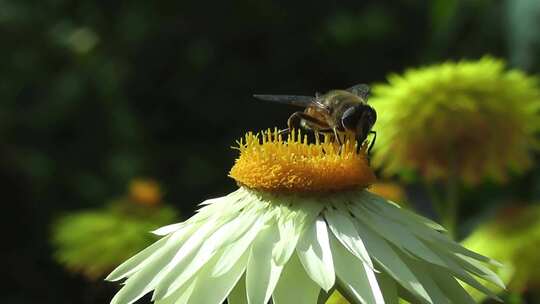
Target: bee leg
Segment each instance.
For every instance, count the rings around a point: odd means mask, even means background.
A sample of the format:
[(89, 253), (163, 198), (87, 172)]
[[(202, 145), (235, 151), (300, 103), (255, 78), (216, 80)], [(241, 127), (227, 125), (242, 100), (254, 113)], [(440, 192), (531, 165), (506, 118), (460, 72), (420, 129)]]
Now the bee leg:
[(303, 112), (298, 111), (291, 114), (287, 122), (289, 131), (293, 129), (301, 129), (301, 128), (314, 131), (323, 129), (327, 128), (327, 124), (322, 121)]
[(335, 127), (332, 129), (337, 142), (338, 142), (338, 143), (341, 148), (342, 143), (338, 132), (336, 127)]
[(290, 129), (288, 128), (284, 129), (282, 129), (278, 131), (278, 135), (282, 135), (291, 133), (290, 132)]
[(372, 149), (374, 145), (376, 140), (377, 134), (375, 131), (370, 131), (369, 133), (374, 135), (372, 140), (370, 141), (369, 146), (367, 152), (368, 156), (370, 153), (370, 152)]
[(288, 128), (279, 131), (279, 134), (286, 134), (290, 133), (293, 129), (300, 129), (301, 127), (301, 122), (303, 118), (304, 113), (299, 111), (297, 111), (290, 115), (290, 116), (287, 121)]

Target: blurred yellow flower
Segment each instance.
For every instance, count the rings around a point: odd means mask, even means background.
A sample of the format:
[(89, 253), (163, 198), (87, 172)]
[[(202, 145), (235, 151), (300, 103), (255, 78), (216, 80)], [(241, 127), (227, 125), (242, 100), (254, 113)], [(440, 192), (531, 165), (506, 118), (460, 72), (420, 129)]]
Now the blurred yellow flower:
[(383, 167), (385, 175), (399, 174), (404, 178), (412, 172), (420, 173), (427, 180), (445, 179), (452, 174), (469, 184), (475, 184), (486, 178), (500, 182), (505, 180), (509, 172), (526, 170), (531, 164), (530, 150), (538, 148), (540, 142), (534, 137), (540, 128), (540, 91), (537, 78), (531, 77), (518, 70), (506, 70), (503, 61), (487, 57), (475, 61), (448, 62), (441, 64), (407, 71), (402, 75), (389, 75), (389, 84), (375, 85), (370, 101), (379, 114), (375, 130), (379, 133), (373, 160), (374, 164)]
[(166, 206), (157, 206), (161, 201), (161, 193), (159, 185), (156, 181), (148, 179), (134, 179), (129, 184), (127, 197), (113, 201), (103, 208), (70, 213), (60, 217), (53, 223), (52, 237), (52, 243), (55, 248), (54, 256), (56, 260), (71, 271), (81, 273), (92, 280), (100, 277), (126, 258), (134, 254), (153, 242), (156, 238), (148, 232), (175, 219), (177, 215), (175, 210)]
[(401, 205), (405, 203), (406, 199), (406, 195), (405, 191), (403, 187), (396, 183), (390, 182), (375, 182), (368, 188), (368, 192), (369, 191)]
[(155, 208), (137, 205), (125, 200), (113, 201), (113, 202), (105, 208), (76, 212), (65, 215), (57, 219), (53, 225), (52, 238), (52, 243), (55, 249), (54, 258), (71, 271), (81, 273), (90, 279), (97, 279), (112, 269), (119, 263), (128, 257), (136, 253), (153, 242), (157, 238), (148, 232), (177, 218), (176, 211), (166, 205)]
[(162, 195), (161, 190), (159, 184), (155, 181), (151, 179), (142, 179), (138, 178), (131, 181), (129, 185), (129, 196), (132, 201), (139, 204), (146, 205), (156, 205), (160, 203), (162, 199)]
[[(509, 291), (522, 292), (527, 289), (540, 287), (540, 274), (537, 270), (540, 265), (540, 256), (538, 253), (538, 247), (540, 244), (540, 205), (526, 207), (511, 207), (502, 210), (497, 217), (479, 227), (466, 239), (461, 243), (466, 247), (479, 253), (488, 255), (493, 258), (501, 262), (505, 267), (493, 269), (506, 284)], [(476, 292), (469, 290), (476, 299), (482, 299), (484, 296)]]

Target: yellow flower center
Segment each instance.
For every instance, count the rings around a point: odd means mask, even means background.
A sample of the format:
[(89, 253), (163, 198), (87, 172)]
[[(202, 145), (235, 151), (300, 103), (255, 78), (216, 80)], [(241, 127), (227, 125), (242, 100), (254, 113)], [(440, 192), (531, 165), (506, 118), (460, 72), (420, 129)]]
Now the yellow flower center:
[(358, 148), (358, 144), (352, 135), (343, 135), (341, 147), (334, 141), (332, 136), (323, 135), (321, 140), (319, 136), (315, 136), (315, 143), (308, 143), (307, 136), (293, 130), (285, 139), (276, 130), (272, 131), (268, 130), (257, 134), (247, 133), (244, 138), (237, 142), (240, 155), (231, 170), (229, 176), (236, 180), (240, 185), (259, 190), (275, 192), (319, 192), (368, 187), (375, 179), (374, 173), (370, 168), (367, 160), (366, 147)]

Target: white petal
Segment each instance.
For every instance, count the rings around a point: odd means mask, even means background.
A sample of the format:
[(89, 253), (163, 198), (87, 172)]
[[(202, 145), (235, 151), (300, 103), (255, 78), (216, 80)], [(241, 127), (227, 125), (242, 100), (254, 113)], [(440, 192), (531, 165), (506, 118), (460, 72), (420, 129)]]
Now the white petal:
[(261, 215), (257, 220), (241, 238), (237, 240), (234, 244), (230, 244), (228, 247), (224, 248), (224, 252), (216, 263), (212, 272), (212, 276), (219, 276), (228, 271), (244, 253), (248, 250), (251, 245), (253, 241), (264, 226), (268, 217)]
[(151, 233), (152, 233), (159, 236), (164, 236), (177, 231), (179, 229), (185, 226), (185, 222), (181, 222), (183, 223), (177, 223), (161, 227), (155, 230), (151, 231)]
[(397, 304), (399, 303), (399, 299), (398, 294), (396, 283), (392, 277), (386, 273), (385, 272), (381, 272), (376, 274), (378, 283), (379, 283), (380, 288), (383, 293), (385, 304)]
[(481, 264), (481, 262), (467, 256), (453, 253), (440, 244), (436, 242), (433, 243), (430, 243), (430, 247), (437, 252), (439, 256), (443, 257), (448, 260), (447, 264), (454, 268), (461, 269), (463, 271), (467, 271), (492, 283), (504, 290), (505, 286), (501, 279), (491, 270), (487, 267)]
[(419, 224), (428, 228), (434, 229), (440, 231), (446, 231), (446, 229), (439, 224), (429, 219), (402, 208), (398, 205), (379, 196), (368, 191), (364, 191), (361, 195), (362, 195), (362, 201), (364, 205), (374, 209), (378, 209), (387, 216), (393, 219), (406, 225), (413, 224)]
[(187, 284), (183, 286), (170, 296), (164, 299), (155, 301), (155, 304), (185, 304), (189, 303), (190, 298), (194, 291), (197, 284), (197, 278), (195, 278), (195, 279), (188, 284)]
[(369, 265), (373, 270), (373, 264), (366, 249), (362, 240), (358, 234), (355, 227), (348, 214), (339, 209), (330, 208), (325, 211), (324, 215), (332, 232), (345, 248), (358, 258)]
[(247, 299), (245, 280), (245, 275), (241, 277), (241, 278), (237, 283), (233, 289), (229, 294), (227, 299), (227, 303), (230, 304), (248, 304)]
[(369, 228), (360, 222), (355, 222), (355, 225), (360, 236), (365, 242), (367, 248), (370, 253), (371, 257), (375, 259), (384, 269), (389, 274), (406, 289), (415, 295), (425, 300), (430, 303), (433, 303), (427, 293), (427, 292), (406, 264), (402, 261), (400, 257), (395, 251), (393, 247)]
[(331, 236), (331, 244), (334, 257), (334, 263), (336, 274), (339, 279), (339, 286), (345, 290), (348, 294), (352, 296), (358, 301), (365, 304), (384, 304), (384, 299), (376, 278), (375, 274), (369, 265), (348, 252), (335, 237)]
[(285, 266), (282, 274), (273, 294), (273, 298), (274, 304), (312, 304), (316, 303), (321, 289), (317, 284), (308, 277), (297, 255), (293, 255)]
[(360, 205), (357, 204), (349, 206), (359, 220), (366, 224), (383, 237), (407, 253), (418, 257), (426, 261), (445, 267), (447, 267), (443, 260), (404, 226), (387, 218)]
[(364, 202), (363, 206), (367, 206), (372, 210), (378, 210), (379, 214), (383, 214), (405, 225), (412, 232), (422, 239), (438, 246), (445, 246), (444, 251), (450, 251), (461, 254), (482, 262), (490, 263), (497, 266), (503, 266), (498, 262), (467, 249), (451, 239), (446, 234), (438, 232), (437, 230), (445, 231), (442, 227), (436, 223), (424, 217), (417, 215), (410, 211), (398, 208), (381, 198), (373, 194), (367, 195), (370, 199)]
[(434, 279), (438, 286), (444, 291), (447, 296), (453, 303), (468, 304), (475, 304), (476, 302), (463, 288), (452, 276), (445, 272), (441, 271), (431, 271), (431, 275)]
[(457, 278), (485, 294), (493, 298), (493, 299), (500, 300), (494, 292), (479, 282), (471, 275), (464, 269), (445, 254), (439, 255), (444, 259), (447, 265), (450, 265), (445, 269), (441, 269), (441, 271), (445, 271), (451, 274)]
[(297, 252), (301, 262), (310, 278), (313, 280), (326, 291), (333, 287), (335, 282), (335, 275), (332, 254), (330, 249), (329, 238), (326, 224), (323, 219), (319, 217), (316, 221), (314, 225), (310, 226), (301, 236), (297, 246)]
[[(233, 242), (247, 230), (252, 224), (256, 217), (252, 215), (239, 214), (236, 218), (229, 222), (224, 224), (208, 237), (199, 241), (204, 242), (193, 257), (187, 254), (176, 264), (168, 264), (166, 274), (159, 283), (154, 293), (154, 299), (160, 299), (168, 296), (185, 283), (221, 249), (224, 244)], [(179, 253), (184, 249), (184, 246)]]
[[(415, 276), (417, 277), (423, 286), (424, 286), (433, 302), (437, 304), (442, 303), (451, 303), (447, 296), (439, 287), (433, 280), (431, 274), (431, 270), (429, 264), (424, 263), (414, 259), (401, 255), (402, 259), (408, 264), (411, 269), (414, 269)], [(437, 271), (445, 271), (434, 265), (431, 267), (436, 267), (440, 270)]]
[(128, 276), (138, 270), (143, 262), (159, 250), (163, 248), (169, 238), (168, 236), (162, 238), (127, 260), (119, 266), (105, 278), (109, 281), (116, 281)]
[(221, 304), (226, 298), (233, 288), (239, 281), (245, 271), (249, 254), (247, 251), (230, 270), (230, 271), (218, 277), (214, 277), (211, 275), (212, 269), (217, 259), (213, 259), (213, 263), (207, 264), (197, 275), (197, 284), (193, 293), (189, 299), (189, 304)]
[(255, 304), (267, 303), (273, 291), (281, 273), (283, 266), (277, 266), (272, 256), (272, 251), (275, 243), (279, 241), (279, 233), (276, 225), (269, 225), (266, 229), (262, 230), (253, 243), (249, 258), (246, 275), (246, 286), (248, 303)]
[(182, 245), (184, 241), (196, 226), (192, 226), (189, 230), (185, 231), (181, 230), (174, 233), (168, 238), (163, 248), (142, 262), (139, 270), (129, 277), (124, 286), (112, 299), (111, 304), (117, 304), (132, 303), (147, 293), (154, 289), (157, 283), (164, 274), (165, 267), (170, 261)]
[(279, 208), (279, 215), (277, 216), (280, 239), (274, 248), (273, 255), (276, 264), (283, 265), (288, 261), (295, 249), (300, 236), (307, 228), (314, 224), (315, 221), (322, 208), (322, 204), (317, 204), (311, 201), (305, 201), (300, 199), (291, 204), (285, 203)]
[(506, 288), (505, 284), (497, 274), (487, 267), (483, 265), (478, 261), (469, 257), (458, 254), (457, 253), (456, 258), (459, 264), (463, 266), (467, 271), (471, 272), (480, 277), (496, 285), (502, 289)]

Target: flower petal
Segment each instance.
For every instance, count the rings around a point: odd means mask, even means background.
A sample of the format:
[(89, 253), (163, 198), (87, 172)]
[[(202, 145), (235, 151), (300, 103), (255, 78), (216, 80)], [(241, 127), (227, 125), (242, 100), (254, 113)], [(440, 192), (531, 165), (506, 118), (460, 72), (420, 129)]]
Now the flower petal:
[(301, 236), (297, 246), (297, 253), (304, 268), (311, 279), (313, 280), (326, 291), (330, 290), (335, 282), (335, 274), (331, 251), (330, 249), (329, 238), (326, 224), (323, 219), (319, 217), (316, 221), (315, 224), (310, 226)]
[[(180, 255), (182, 251), (186, 247), (182, 247), (175, 258), (180, 257), (175, 264), (175, 259), (167, 266), (166, 273), (159, 283), (154, 293), (154, 299), (158, 299), (167, 297), (186, 282), (213, 257), (224, 244), (233, 242), (239, 238), (252, 224), (256, 217), (254, 214), (239, 214), (236, 218), (229, 222), (224, 224), (220, 227), (207, 238), (199, 240), (193, 240), (194, 247), (199, 242), (204, 242), (197, 251), (197, 253), (193, 256), (187, 253), (183, 256)], [(187, 245), (192, 239), (192, 238), (185, 244)]]
[(169, 234), (175, 232), (187, 224), (184, 222), (180, 222), (182, 223), (177, 223), (169, 225), (164, 226), (150, 232), (152, 233), (159, 236), (164, 236)]
[(402, 260), (393, 247), (369, 228), (356, 220), (355, 225), (360, 236), (365, 242), (367, 248), (370, 253), (371, 257), (375, 259), (384, 269), (389, 274), (402, 286), (413, 294), (426, 301), (429, 303), (433, 303), (427, 292), (418, 280), (411, 269)]
[(459, 264), (463, 266), (466, 270), (496, 285), (502, 289), (505, 289), (506, 287), (504, 283), (494, 271), (483, 265), (478, 261), (469, 257), (458, 254), (456, 254), (456, 258)]
[(246, 286), (248, 303), (253, 304), (267, 303), (276, 285), (282, 270), (283, 266), (277, 266), (272, 256), (272, 251), (275, 244), (279, 239), (279, 233), (276, 225), (270, 225), (260, 233), (253, 243), (249, 257), (246, 275)]
[(183, 286), (170, 296), (161, 300), (159, 300), (155, 301), (155, 304), (185, 304), (189, 303), (190, 298), (194, 291), (197, 283), (197, 279), (192, 280), (190, 283)]
[(429, 219), (402, 208), (398, 205), (386, 199), (368, 191), (363, 191), (361, 195), (364, 205), (374, 209), (378, 209), (387, 216), (395, 220), (408, 226), (411, 225), (420, 224), (435, 230), (442, 231), (447, 231), (444, 227), (437, 223)]
[(249, 252), (246, 252), (229, 271), (220, 276), (216, 277), (211, 275), (212, 269), (218, 259), (214, 258), (212, 263), (210, 263), (203, 268), (200, 273), (197, 273), (197, 283), (194, 291), (189, 300), (188, 304), (221, 304), (226, 298), (233, 288), (238, 282), (242, 276), (246, 268)]
[(272, 296), (274, 304), (312, 304), (316, 303), (321, 289), (319, 286), (308, 277), (297, 255), (293, 255), (285, 266), (282, 274)]
[(428, 267), (427, 269), (428, 264), (420, 262), (412, 258), (402, 255), (401, 258), (408, 264), (410, 268), (414, 270), (415, 275), (421, 283), (425, 288), (429, 295), (432, 301), (437, 304), (442, 303), (451, 303), (451, 302), (446, 295), (438, 286), (433, 280), (431, 276)]
[(278, 227), (280, 235), (280, 239), (274, 248), (273, 253), (273, 257), (278, 265), (284, 265), (291, 256), (295, 249), (300, 236), (309, 226), (313, 225), (323, 206), (322, 204), (317, 204), (313, 202), (299, 199), (299, 200), (289, 204), (286, 203), (280, 206), (278, 218)]
[(445, 267), (447, 266), (442, 259), (405, 227), (397, 222), (387, 219), (382, 215), (365, 208), (360, 204), (350, 205), (350, 207), (353, 212), (361, 221), (365, 223), (384, 238), (409, 254), (411, 254), (431, 263)]
[(330, 238), (331, 241), (332, 251), (334, 255), (334, 263), (337, 277), (339, 278), (339, 286), (344, 289), (344, 291), (358, 301), (365, 304), (385, 304), (384, 299), (375, 275), (372, 269), (369, 265), (348, 252), (342, 244), (332, 235)]
[(162, 238), (143, 250), (127, 260), (120, 265), (113, 271), (107, 276), (105, 280), (110, 281), (116, 281), (129, 276), (133, 273), (137, 271), (144, 262), (152, 255), (158, 251), (163, 248), (170, 236), (167, 236)]
[[(152, 255), (141, 264), (140, 269), (127, 279), (124, 287), (113, 297), (111, 304), (133, 303), (147, 293), (154, 289), (156, 285), (164, 274), (164, 270), (166, 266), (174, 256), (179, 249), (183, 246), (185, 240), (196, 226), (192, 226), (188, 231), (178, 231), (172, 234), (163, 246), (163, 248)], [(213, 223), (208, 223), (208, 225), (213, 225)]]
[(451, 274), (465, 283), (494, 299), (500, 300), (496, 294), (491, 290), (479, 282), (471, 275), (464, 269), (445, 254), (439, 255), (444, 259), (446, 264), (449, 265), (445, 270), (444, 266), (441, 270), (447, 272)]
[(214, 276), (218, 276), (229, 270), (236, 262), (248, 249), (251, 245), (253, 241), (264, 226), (265, 222), (266, 224), (267, 216), (261, 215), (257, 220), (241, 238), (236, 241), (225, 248), (224, 247), (224, 252), (219, 258), (214, 267), (212, 274)]
[(373, 264), (366, 249), (362, 240), (358, 234), (355, 227), (348, 214), (345, 213), (340, 209), (329, 208), (325, 211), (324, 216), (327, 221), (330, 228), (334, 235), (348, 251), (367, 264), (373, 269)]
[(229, 294), (227, 299), (227, 303), (230, 304), (248, 304), (246, 290), (245, 275), (241, 277), (241, 278), (237, 283), (233, 289)]
[(434, 279), (437, 284), (445, 293), (452, 302), (452, 303), (469, 304), (475, 304), (476, 302), (465, 290), (458, 282), (456, 279), (447, 273), (442, 271), (431, 271), (431, 275)]
[(383, 293), (384, 300), (385, 304), (398, 304), (399, 300), (397, 288), (396, 283), (391, 276), (384, 272), (376, 273), (377, 280), (379, 284), (380, 288)]

